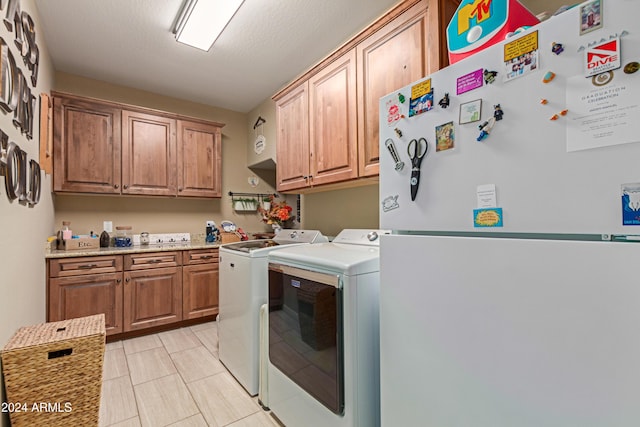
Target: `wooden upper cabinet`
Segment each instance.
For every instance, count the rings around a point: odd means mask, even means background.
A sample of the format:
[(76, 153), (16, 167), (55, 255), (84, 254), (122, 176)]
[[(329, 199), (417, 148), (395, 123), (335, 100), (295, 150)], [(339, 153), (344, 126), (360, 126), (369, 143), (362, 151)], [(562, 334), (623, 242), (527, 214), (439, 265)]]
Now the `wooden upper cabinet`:
[(355, 50), (352, 50), (310, 78), (309, 83), (309, 98), (310, 160), (310, 185), (318, 185), (356, 178), (358, 174), (357, 162), (356, 91), (356, 83)]
[(54, 163), (53, 186), (55, 192), (79, 192), (119, 194), (121, 182), (121, 121), (120, 110), (111, 106), (84, 100), (55, 97), (54, 102)]
[(122, 171), (122, 194), (162, 195), (175, 195), (177, 190), (176, 175), (175, 171), (177, 162), (176, 143), (176, 120), (169, 118), (138, 112), (125, 110), (121, 112), (124, 129), (123, 136)]
[(152, 196), (221, 197), (221, 141), (224, 124), (128, 105), (53, 92), (54, 102), (54, 192), (97, 193)]
[(310, 165), (309, 160), (309, 116), (308, 93), (308, 82), (306, 81), (295, 87), (276, 102), (277, 141), (276, 154), (277, 161), (276, 165), (277, 185), (278, 191), (285, 191), (309, 186)]
[(423, 2), (410, 9), (368, 38), (357, 47), (357, 56), (359, 91), (358, 109), (359, 143), (359, 176), (379, 175), (379, 99), (384, 96), (417, 80), (438, 69), (437, 65), (431, 66), (429, 54), (430, 50), (438, 51), (438, 47), (429, 45), (428, 31), (430, 10), (424, 8)]
[[(428, 75), (447, 65), (445, 29), (461, 0), (408, 0), (401, 2), (275, 95), (278, 127), (276, 156), (277, 191), (309, 190), (310, 186), (323, 185), (327, 188), (356, 185), (360, 183), (375, 182), (375, 179), (357, 179), (377, 176), (379, 172), (379, 99), (386, 95)], [(309, 104), (304, 103), (308, 93)]]
[(211, 125), (188, 121), (178, 120), (178, 133), (177, 174), (178, 196), (201, 197), (221, 197), (221, 126)]

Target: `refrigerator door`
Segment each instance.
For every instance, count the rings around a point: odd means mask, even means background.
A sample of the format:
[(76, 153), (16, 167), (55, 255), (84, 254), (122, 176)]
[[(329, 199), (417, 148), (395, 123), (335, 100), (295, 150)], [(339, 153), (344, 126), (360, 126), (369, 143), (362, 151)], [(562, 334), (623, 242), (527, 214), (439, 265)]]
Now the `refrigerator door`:
[[(397, 230), (479, 231), (474, 225), (474, 209), (479, 208), (477, 187), (488, 184), (496, 185), (496, 202), (493, 207), (502, 208), (502, 226), (493, 231), (539, 233), (624, 233), (621, 211), (621, 184), (640, 182), (636, 172), (640, 155), (640, 106), (636, 100), (640, 89), (640, 72), (631, 73), (640, 57), (640, 31), (634, 31), (640, 11), (640, 1), (608, 0), (600, 2), (603, 9), (603, 27), (580, 35), (581, 4), (502, 42), (383, 97), (380, 101), (380, 227)], [(620, 68), (588, 78), (587, 54), (596, 44), (619, 41)], [(525, 40), (536, 43), (537, 51), (520, 61), (528, 70), (514, 74), (510, 60), (505, 61), (507, 46), (517, 46)], [(429, 150), (416, 171), (411, 161), (411, 141), (428, 140)], [(419, 103), (420, 83), (430, 83), (433, 96)], [(610, 142), (622, 144), (568, 152), (581, 145)], [(553, 43), (562, 44), (564, 51), (559, 54), (552, 52)], [(556, 74), (554, 79), (544, 84), (546, 72)], [(492, 83), (488, 82), (493, 71), (497, 72)]]
[(638, 336), (640, 321), (640, 288), (636, 273), (640, 245), (617, 243), (416, 236), (383, 236), (381, 244), (380, 336), (381, 360), (381, 413), (383, 426), (413, 425), (469, 427), (517, 426), (522, 427), (632, 427), (640, 425), (640, 340)]

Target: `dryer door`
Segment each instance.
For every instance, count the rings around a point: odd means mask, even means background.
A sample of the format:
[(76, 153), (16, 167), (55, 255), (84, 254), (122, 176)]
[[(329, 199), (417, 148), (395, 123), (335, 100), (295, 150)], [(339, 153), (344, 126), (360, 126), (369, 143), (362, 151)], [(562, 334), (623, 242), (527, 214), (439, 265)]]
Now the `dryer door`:
[(292, 267), (280, 264), (269, 263), (269, 358), (273, 365), (312, 396), (336, 414), (344, 414), (344, 398), (342, 304), (342, 293), (339, 276), (316, 272)]

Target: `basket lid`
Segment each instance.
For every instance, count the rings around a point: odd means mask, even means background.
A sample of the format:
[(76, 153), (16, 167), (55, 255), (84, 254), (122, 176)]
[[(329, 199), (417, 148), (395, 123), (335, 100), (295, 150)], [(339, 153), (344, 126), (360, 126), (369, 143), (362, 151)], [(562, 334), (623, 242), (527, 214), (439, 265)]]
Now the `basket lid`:
[(44, 323), (36, 325), (23, 327), (17, 330), (13, 336), (5, 346), (3, 351), (7, 351), (27, 347), (67, 340), (74, 338), (101, 334), (105, 335), (105, 317), (103, 313), (101, 314), (55, 322)]

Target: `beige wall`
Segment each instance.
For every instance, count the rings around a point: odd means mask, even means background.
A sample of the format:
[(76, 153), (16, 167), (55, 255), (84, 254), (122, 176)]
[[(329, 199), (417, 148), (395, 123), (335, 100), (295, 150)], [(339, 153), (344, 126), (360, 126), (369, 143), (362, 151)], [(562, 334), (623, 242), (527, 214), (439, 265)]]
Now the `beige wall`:
[(310, 229), (320, 229), (325, 235), (335, 236), (344, 228), (354, 228), (377, 229), (379, 225), (379, 185), (372, 185), (354, 188), (309, 194), (303, 196), (302, 227)]
[[(253, 110), (248, 113), (249, 138), (247, 152), (247, 164), (253, 167), (272, 170), (273, 179), (275, 180), (275, 168), (276, 148), (276, 129), (277, 131), (275, 102), (269, 97)], [(265, 136), (265, 147), (263, 152), (258, 155), (255, 151), (255, 141), (259, 134)], [(266, 122), (254, 129), (254, 125), (256, 124), (259, 117), (263, 118)]]
[(64, 73), (57, 72), (55, 90), (85, 96), (135, 105), (182, 114), (193, 117), (224, 123), (222, 143), (222, 178), (223, 198), (213, 200), (112, 196), (74, 196), (57, 194), (54, 198), (56, 228), (65, 220), (69, 220), (74, 233), (84, 234), (90, 231), (101, 232), (105, 220), (112, 221), (114, 225), (131, 225), (135, 234), (145, 230), (152, 233), (188, 232), (193, 233), (204, 233), (206, 220), (214, 220), (218, 225), (223, 220), (231, 220), (248, 232), (269, 230), (259, 219), (258, 213), (236, 213), (232, 208), (228, 191), (269, 193), (275, 191), (268, 181), (262, 180), (255, 189), (249, 185), (248, 178), (256, 174), (247, 167), (247, 148), (249, 133), (246, 114), (200, 104)]
[[(42, 193), (40, 203), (31, 208), (21, 205), (16, 201), (10, 202), (6, 196), (4, 178), (0, 178), (0, 217), (4, 226), (0, 237), (0, 348), (4, 347), (7, 341), (19, 327), (41, 323), (45, 320), (45, 278), (44, 243), (53, 226), (53, 206), (49, 190), (52, 178), (42, 173)], [(40, 93), (49, 91), (53, 84), (53, 68), (46, 45), (41, 36), (41, 22), (34, 4), (33, 0), (21, 0), (20, 5), (22, 10), (27, 12), (35, 21), (36, 41), (39, 51), (39, 69), (37, 87), (30, 90), (37, 99)], [(28, 159), (39, 160), (39, 114), (36, 110), (34, 119), (33, 140), (28, 140), (12, 123), (13, 114), (0, 113), (0, 128), (28, 154)], [(5, 25), (0, 25), (0, 35), (8, 46), (16, 61), (17, 66), (24, 72), (26, 76), (30, 76), (14, 43), (14, 32), (7, 32)], [(0, 415), (0, 426), (9, 426), (8, 414), (4, 413)], [(0, 387), (0, 402), (6, 401), (2, 387)]]
[[(345, 228), (378, 228), (379, 223), (378, 184), (369, 186), (302, 195), (302, 219), (300, 227), (308, 229), (317, 229), (329, 236), (334, 236)], [(277, 127), (275, 102), (269, 97), (248, 114), (249, 136), (247, 159), (248, 164), (270, 164), (266, 159), (275, 158), (275, 144)], [(261, 130), (266, 138), (267, 146), (263, 155), (256, 155), (253, 151), (253, 145), (256, 135), (253, 126), (259, 116), (263, 117), (266, 121)], [(273, 188), (275, 184), (275, 170), (253, 169), (257, 174), (267, 180), (271, 179)], [(296, 195), (287, 195), (286, 199), (290, 205), (295, 207)]]

